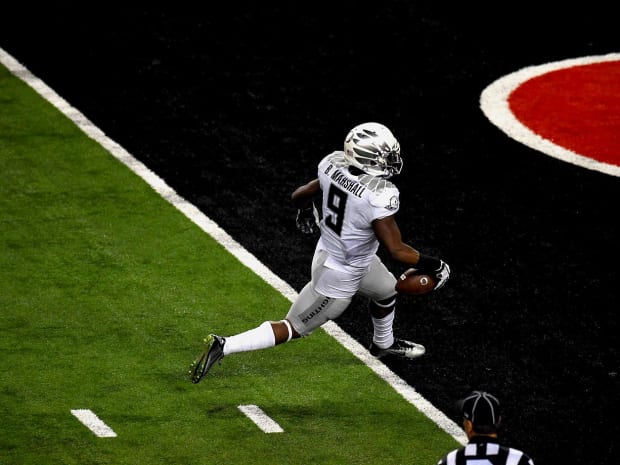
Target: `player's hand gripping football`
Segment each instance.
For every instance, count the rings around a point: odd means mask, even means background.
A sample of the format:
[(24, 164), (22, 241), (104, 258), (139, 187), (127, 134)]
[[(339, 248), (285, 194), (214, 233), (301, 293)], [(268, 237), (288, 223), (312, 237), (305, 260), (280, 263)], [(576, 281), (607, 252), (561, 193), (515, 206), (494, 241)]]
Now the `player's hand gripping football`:
[(313, 234), (319, 230), (318, 219), (318, 213), (313, 205), (302, 209), (298, 209), (297, 213), (296, 222), (296, 226), (302, 233), (307, 234)]
[(449, 278), (450, 274), (450, 269), (449, 265), (442, 260), (441, 260), (441, 265), (439, 269), (435, 271), (435, 276), (437, 280), (434, 290), (437, 290), (441, 288)]

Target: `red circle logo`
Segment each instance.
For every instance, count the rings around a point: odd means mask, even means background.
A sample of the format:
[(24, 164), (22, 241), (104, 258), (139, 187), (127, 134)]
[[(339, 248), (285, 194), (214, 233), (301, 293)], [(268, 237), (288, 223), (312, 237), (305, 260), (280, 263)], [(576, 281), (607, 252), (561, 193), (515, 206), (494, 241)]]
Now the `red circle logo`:
[(511, 137), (530, 147), (546, 154), (580, 166), (620, 177), (620, 53), (568, 60), (523, 69), (501, 78), (490, 85), (482, 92), (480, 100), (481, 109), (490, 121)]

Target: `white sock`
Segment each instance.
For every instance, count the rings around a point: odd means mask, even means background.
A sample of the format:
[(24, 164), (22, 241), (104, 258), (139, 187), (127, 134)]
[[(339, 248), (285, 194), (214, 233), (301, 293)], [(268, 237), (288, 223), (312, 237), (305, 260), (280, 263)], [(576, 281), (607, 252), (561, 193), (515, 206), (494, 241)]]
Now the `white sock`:
[(373, 343), (381, 348), (388, 348), (394, 343), (393, 330), (393, 323), (395, 315), (395, 311), (393, 311), (388, 315), (381, 319), (373, 317), (372, 316), (373, 328), (374, 326)]
[(232, 353), (252, 351), (276, 346), (275, 345), (275, 336), (270, 322), (265, 321), (258, 327), (233, 336), (225, 337), (224, 352), (224, 356)]

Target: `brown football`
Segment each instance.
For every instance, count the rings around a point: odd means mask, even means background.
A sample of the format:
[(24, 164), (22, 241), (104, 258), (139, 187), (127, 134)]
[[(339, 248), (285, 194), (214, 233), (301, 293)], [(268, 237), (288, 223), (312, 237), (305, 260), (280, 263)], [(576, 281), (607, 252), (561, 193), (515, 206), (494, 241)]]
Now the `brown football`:
[(436, 282), (435, 277), (419, 272), (415, 268), (410, 268), (403, 273), (397, 280), (395, 287), (396, 291), (404, 294), (419, 295), (428, 293), (434, 289)]

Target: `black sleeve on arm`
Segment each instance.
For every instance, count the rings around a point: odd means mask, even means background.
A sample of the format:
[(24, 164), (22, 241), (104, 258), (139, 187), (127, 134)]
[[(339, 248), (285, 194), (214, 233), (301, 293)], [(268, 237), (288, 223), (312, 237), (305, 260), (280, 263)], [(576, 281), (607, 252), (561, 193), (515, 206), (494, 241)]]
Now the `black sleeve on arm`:
[(441, 260), (435, 257), (434, 257), (420, 253), (418, 261), (415, 267), (419, 270), (425, 272), (435, 272), (441, 268)]

